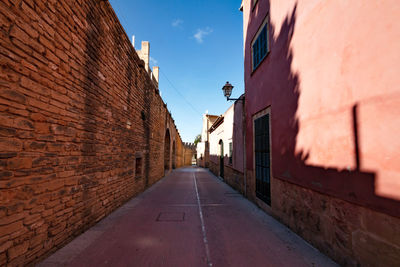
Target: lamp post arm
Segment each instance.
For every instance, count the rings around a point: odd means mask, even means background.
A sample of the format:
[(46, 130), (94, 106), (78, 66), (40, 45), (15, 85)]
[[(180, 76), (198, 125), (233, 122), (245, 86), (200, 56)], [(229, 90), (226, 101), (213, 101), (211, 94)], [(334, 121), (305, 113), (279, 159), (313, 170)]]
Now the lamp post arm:
[(237, 101), (235, 100), (244, 101), (245, 99), (245, 97), (241, 98), (231, 98), (227, 97), (227, 101)]

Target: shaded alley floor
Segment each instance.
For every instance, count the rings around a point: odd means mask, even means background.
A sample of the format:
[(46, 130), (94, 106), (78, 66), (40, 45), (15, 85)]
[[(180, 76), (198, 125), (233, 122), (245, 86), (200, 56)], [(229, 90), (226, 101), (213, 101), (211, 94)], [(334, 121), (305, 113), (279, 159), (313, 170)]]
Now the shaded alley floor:
[(272, 218), (205, 169), (190, 167), (177, 169), (142, 194), (128, 202), (110, 215), (38, 265), (41, 266), (192, 266), (330, 266), (337, 266), (330, 259), (323, 255), (287, 228)]

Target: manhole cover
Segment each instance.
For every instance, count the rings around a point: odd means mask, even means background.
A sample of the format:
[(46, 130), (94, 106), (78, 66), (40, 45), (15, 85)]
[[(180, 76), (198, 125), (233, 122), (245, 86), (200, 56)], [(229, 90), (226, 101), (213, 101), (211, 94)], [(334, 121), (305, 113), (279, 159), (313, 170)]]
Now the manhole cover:
[(157, 221), (169, 221), (174, 222), (184, 221), (185, 213), (181, 212), (160, 212), (156, 220)]

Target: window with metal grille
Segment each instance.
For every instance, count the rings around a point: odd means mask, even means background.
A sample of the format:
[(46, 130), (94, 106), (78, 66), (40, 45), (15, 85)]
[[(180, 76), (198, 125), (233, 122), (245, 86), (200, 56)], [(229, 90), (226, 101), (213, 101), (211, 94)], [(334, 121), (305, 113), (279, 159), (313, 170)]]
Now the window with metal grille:
[(271, 174), (270, 159), (270, 144), (269, 127), (270, 114), (267, 114), (254, 120), (255, 156), (256, 195), (256, 196), (265, 202), (269, 205), (271, 204), (271, 187), (270, 178)]
[(268, 17), (267, 17), (260, 28), (255, 37), (252, 43), (252, 69), (253, 71), (259, 66), (262, 61), (267, 55), (269, 52), (268, 30)]
[(231, 141), (229, 144), (229, 164), (232, 164), (232, 160), (233, 150), (233, 145)]

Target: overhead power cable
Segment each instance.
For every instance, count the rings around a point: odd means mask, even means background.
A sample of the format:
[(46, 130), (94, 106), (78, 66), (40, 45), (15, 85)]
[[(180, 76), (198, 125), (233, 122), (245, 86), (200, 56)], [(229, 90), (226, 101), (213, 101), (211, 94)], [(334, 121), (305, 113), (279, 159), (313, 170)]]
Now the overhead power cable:
[(182, 98), (194, 111), (201, 115), (204, 115), (193, 106), (184, 96), (172, 83), (168, 78), (164, 72), (163, 72), (161, 68), (160, 67), (160, 71), (165, 78), (171, 86)]

